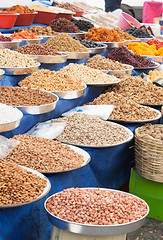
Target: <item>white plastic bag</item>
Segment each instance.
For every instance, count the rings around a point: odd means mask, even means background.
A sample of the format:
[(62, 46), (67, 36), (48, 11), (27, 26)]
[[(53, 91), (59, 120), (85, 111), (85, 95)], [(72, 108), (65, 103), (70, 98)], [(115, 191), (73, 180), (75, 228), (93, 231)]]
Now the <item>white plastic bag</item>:
[(51, 139), (51, 140), (56, 138), (57, 137), (63, 133), (61, 132), (63, 132), (66, 125), (66, 123), (64, 122), (59, 123), (43, 122), (45, 123), (40, 123), (36, 124), (33, 128), (28, 131), (28, 134), (36, 137), (40, 137), (44, 138)]
[(3, 136), (0, 136), (0, 158), (2, 158), (2, 159), (6, 157), (20, 142), (20, 141), (13, 139), (9, 139)]
[(79, 106), (74, 108), (69, 111), (66, 112), (61, 115), (66, 117), (74, 114), (75, 113), (83, 113), (96, 116), (99, 117), (104, 120), (107, 120), (111, 114), (115, 106), (113, 105), (88, 105), (84, 106)]

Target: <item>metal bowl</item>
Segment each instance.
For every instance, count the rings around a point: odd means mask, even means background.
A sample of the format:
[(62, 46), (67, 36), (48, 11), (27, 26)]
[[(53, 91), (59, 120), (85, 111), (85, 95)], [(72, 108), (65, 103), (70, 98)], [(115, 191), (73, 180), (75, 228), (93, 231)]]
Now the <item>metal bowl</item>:
[(60, 97), (60, 98), (67, 99), (74, 99), (79, 98), (84, 95), (85, 90), (87, 86), (85, 86), (87, 85), (83, 83), (84, 88), (80, 90), (72, 91), (55, 91), (54, 93)]
[(159, 63), (163, 63), (163, 56), (156, 56), (144, 55), (140, 55), (144, 57), (150, 58), (154, 61)]
[[(133, 124), (141, 123), (145, 123), (152, 122), (158, 120), (162, 117), (162, 113), (160, 111), (153, 108), (149, 107), (150, 109), (158, 113), (158, 116), (157, 117), (153, 119), (141, 120), (132, 120), (134, 121), (130, 120), (123, 120), (109, 119), (108, 120), (117, 122), (118, 123), (133, 123), (131, 124), (135, 123)], [(146, 108), (148, 107), (146, 106), (142, 106)]]
[[(152, 67), (144, 67), (140, 68), (134, 67), (135, 70), (148, 70), (157, 68), (161, 65), (159, 63), (155, 62), (153, 62), (154, 66)], [(151, 62), (152, 62), (152, 61), (151, 60)]]
[(12, 122), (8, 122), (6, 123), (0, 124), (0, 132), (6, 132), (12, 130), (16, 128), (20, 125), (20, 122), (23, 116), (23, 113), (20, 112), (21, 117), (19, 118), (21, 119), (18, 119)]
[[(117, 81), (115, 82), (101, 83), (85, 83), (86, 85), (93, 86), (98, 86), (96, 87), (101, 86), (107, 86), (119, 83), (121, 80), (117, 78)], [(99, 71), (100, 71), (100, 70), (99, 69)], [(102, 69), (102, 71), (103, 71), (103, 70)]]
[(107, 46), (107, 48), (117, 48), (121, 46), (124, 46), (125, 45), (125, 41), (121, 41), (123, 42), (97, 42), (95, 43), (106, 44)]
[[(107, 45), (105, 44), (101, 44), (104, 46), (100, 46), (95, 48), (88, 48), (91, 52), (91, 54), (95, 54), (104, 53), (107, 47)], [(98, 44), (99, 44), (99, 43), (98, 42)]]
[(34, 115), (43, 114), (54, 110), (56, 106), (56, 105), (59, 100), (58, 96), (53, 93), (41, 90), (42, 91), (47, 93), (47, 95), (55, 96), (57, 99), (57, 100), (51, 103), (43, 105), (35, 106), (16, 106), (19, 110), (26, 114), (26, 113), (29, 114)]
[(30, 204), (42, 199), (43, 198), (49, 193), (51, 188), (51, 184), (47, 177), (46, 177), (42, 174), (35, 170), (31, 169), (30, 168), (19, 165), (21, 167), (40, 177), (43, 179), (45, 179), (47, 182), (47, 184), (45, 188), (44, 189), (44, 190), (41, 195), (34, 199), (30, 201), (22, 203), (10, 205), (6, 205), (0, 206), (0, 210), (2, 208), (7, 208), (20, 207), (25, 205)]
[[(63, 143), (70, 144), (78, 147), (87, 148), (103, 148), (114, 147), (130, 142), (133, 138), (134, 136), (132, 131), (126, 127), (125, 127), (121, 125), (121, 127), (122, 127), (127, 131), (129, 135), (128, 139), (125, 140), (121, 142), (115, 144), (109, 145), (100, 145), (96, 146), (90, 145), (86, 145), (78, 144), (70, 142), (61, 141), (57, 139), (59, 141)], [(120, 124), (113, 122), (109, 122), (114, 125), (118, 125), (119, 126)]]
[(40, 65), (39, 61), (36, 66), (26, 67), (0, 67), (0, 68), (4, 70), (6, 75), (23, 75), (30, 74), (38, 70), (38, 69)]
[(52, 64), (57, 63), (63, 63), (67, 61), (67, 59), (68, 55), (64, 54), (60, 55), (29, 55), (29, 54), (26, 56), (33, 58), (33, 59), (39, 61), (37, 62), (46, 63)]
[(5, 74), (5, 71), (1, 69), (0, 69), (2, 73), (0, 73), (0, 81), (2, 78), (3, 74)]
[(152, 37), (150, 38), (138, 38), (140, 42), (145, 42), (154, 38), (156, 37)]
[(22, 39), (22, 42), (26, 42), (28, 44), (40, 44), (41, 40), (43, 40), (43, 38), (41, 37), (37, 39)]
[(21, 40), (15, 39), (10, 42), (0, 42), (0, 48), (16, 49), (19, 47)]
[(139, 42), (140, 42), (140, 39), (137, 39), (133, 40), (123, 40), (125, 41), (124, 45), (126, 46), (130, 44), (130, 43)]
[[(82, 38), (82, 40), (85, 36), (87, 32), (81, 31), (77, 33), (65, 33), (72, 37)], [(56, 32), (56, 34), (60, 34), (62, 32)]]
[[(76, 223), (61, 219), (53, 215), (47, 210), (46, 205), (47, 201), (53, 196), (56, 194), (54, 194), (47, 198), (44, 204), (44, 207), (47, 212), (48, 217), (51, 223), (55, 226), (66, 231), (78, 234), (92, 236), (108, 236), (124, 234), (132, 232), (140, 228), (144, 223), (147, 216), (149, 212), (149, 207), (145, 201), (143, 200), (145, 202), (147, 209), (147, 213), (141, 218), (132, 222), (127, 223), (123, 224), (109, 225), (92, 225)], [(104, 188), (83, 188), (86, 189), (98, 189), (106, 191), (121, 193), (129, 196), (133, 196), (136, 198), (140, 199), (140, 198), (129, 193), (124, 192), (117, 190), (110, 189)]]
[(121, 70), (100, 70), (105, 73), (109, 73), (117, 77), (122, 77), (126, 75), (130, 76), (132, 74), (132, 70), (135, 68), (132, 66), (127, 64), (123, 64), (123, 65), (129, 67), (127, 69)]
[(54, 173), (52, 174), (67, 172), (79, 169), (86, 166), (88, 163), (89, 165), (89, 163), (91, 159), (90, 155), (85, 151), (84, 150), (74, 146), (71, 145), (67, 145), (71, 148), (69, 149), (75, 150), (73, 151), (83, 156), (84, 161), (80, 167), (70, 169), (70, 170), (59, 171), (47, 172), (41, 172), (44, 174), (50, 174)]
[(37, 35), (38, 38), (42, 38), (42, 40), (40, 40), (45, 42), (50, 38), (56, 36), (54, 35)]
[(68, 55), (67, 58), (68, 59), (85, 59), (89, 58), (91, 51), (90, 50), (87, 52), (59, 52), (59, 53)]

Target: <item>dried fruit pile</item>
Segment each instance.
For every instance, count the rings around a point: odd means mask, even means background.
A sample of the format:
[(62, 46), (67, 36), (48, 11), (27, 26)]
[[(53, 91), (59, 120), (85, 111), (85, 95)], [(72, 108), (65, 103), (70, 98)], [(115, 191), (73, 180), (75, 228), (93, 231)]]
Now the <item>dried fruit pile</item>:
[(52, 120), (50, 121), (54, 122), (66, 122), (66, 126), (62, 134), (58, 137), (57, 138), (58, 140), (72, 144), (92, 146), (106, 146), (115, 144), (119, 144), (124, 141), (128, 139), (129, 135), (129, 134), (124, 127), (120, 125), (116, 125), (110, 122), (105, 121), (100, 119), (100, 118), (85, 114), (81, 113), (77, 113), (71, 116)]
[(123, 224), (131, 222), (138, 220), (143, 217), (147, 214), (147, 206), (145, 202), (137, 197), (133, 196), (120, 192), (107, 191), (98, 189), (89, 189), (71, 188), (62, 191), (49, 198), (46, 204), (47, 210), (53, 215), (57, 217), (68, 221), (82, 224), (99, 225), (110, 225)]
[(49, 25), (52, 29), (53, 31), (58, 32), (73, 33), (78, 33), (80, 30), (74, 23), (69, 20), (68, 20), (65, 18), (60, 18), (52, 20), (50, 24)]
[(66, 145), (61, 144), (60, 142), (42, 138), (38, 137), (31, 136), (27, 134), (23, 134), (25, 135), (16, 135), (11, 139), (15, 139), (21, 142), (20, 143), (20, 144), (12, 150), (9, 154), (5, 159), (10, 162), (13, 162), (36, 170), (40, 172), (45, 172), (62, 171), (69, 170), (80, 167), (82, 165), (83, 161), (83, 156), (75, 152), (70, 147)]
[(38, 176), (37, 175), (30, 172), (14, 163), (9, 162), (4, 159), (0, 159), (0, 184), (1, 188), (0, 195), (0, 206), (5, 205), (9, 205), (22, 203), (30, 201), (37, 198), (37, 197), (41, 195), (43, 191), (47, 184), (47, 181)]
[(122, 46), (117, 48), (116, 48), (109, 52), (107, 56), (107, 58), (118, 61), (122, 63), (131, 65), (135, 67), (136, 68), (143, 68), (154, 67), (156, 66), (154, 62), (150, 61), (145, 57), (138, 55), (135, 54), (130, 52), (126, 47)]
[(58, 99), (54, 96), (48, 95), (48, 94), (42, 91), (36, 89), (32, 89), (16, 87), (0, 86), (0, 102), (2, 102), (4, 104), (14, 106), (38, 106), (48, 104), (56, 101)]
[(27, 28), (23, 29), (21, 28), (17, 30), (18, 31), (16, 32), (27, 31), (30, 33), (35, 33), (37, 35), (43, 36), (41, 35), (50, 36), (55, 35), (55, 30), (54, 32), (50, 26), (45, 27), (43, 26), (34, 26), (28, 29)]
[(144, 30), (141, 29), (136, 27), (131, 27), (133, 28), (129, 28), (124, 31), (132, 35), (137, 38), (152, 38), (152, 37), (149, 33), (144, 31)]
[(80, 20), (78, 20), (74, 18), (73, 17), (71, 21), (82, 31), (86, 31), (86, 32), (90, 29), (94, 27), (94, 26), (91, 22), (79, 19)]

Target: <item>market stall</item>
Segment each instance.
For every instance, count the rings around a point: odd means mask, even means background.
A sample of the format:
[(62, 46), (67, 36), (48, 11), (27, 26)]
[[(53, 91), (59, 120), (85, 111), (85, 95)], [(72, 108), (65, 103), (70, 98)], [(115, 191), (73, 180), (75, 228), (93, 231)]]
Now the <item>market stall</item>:
[[(118, 235), (119, 239), (126, 239), (127, 233), (135, 230), (141, 226), (149, 211), (148, 205), (142, 200), (135, 197), (135, 202), (140, 201), (144, 209), (144, 213), (137, 219), (131, 217), (128, 222), (117, 220), (116, 224), (112, 223), (102, 223), (102, 233), (99, 225), (95, 234), (94, 226), (90, 227), (90, 222), (77, 222), (79, 228), (75, 228), (72, 218), (68, 224), (62, 219), (57, 221), (57, 214), (52, 211), (49, 203), (52, 197), (68, 188), (81, 188), (93, 187), (100, 188), (118, 189), (129, 180), (131, 169), (134, 165), (134, 133), (136, 129), (146, 123), (161, 123), (161, 108), (163, 100), (163, 92), (161, 86), (157, 86), (151, 83), (159, 78), (163, 72), (156, 70), (162, 63), (162, 48), (161, 41), (154, 41), (151, 35), (138, 28), (135, 35), (135, 27), (124, 31), (118, 27), (118, 18), (110, 14), (103, 14), (101, 10), (93, 14), (86, 10), (81, 11), (80, 7), (61, 4), (60, 8), (35, 5), (28, 7), (14, 7), (19, 13), (15, 16), (15, 24), (9, 28), (0, 28), (3, 35), (0, 35), (0, 66), (2, 78), (0, 82), (0, 133), (9, 139), (3, 138), (1, 144), (7, 152), (5, 156), (0, 156), (4, 161), (4, 183), (8, 172), (12, 170), (12, 163), (17, 168), (22, 166), (46, 181), (47, 187), (45, 183), (37, 187), (43, 190), (42, 196), (33, 196), (29, 199), (17, 199), (9, 194), (4, 200), (0, 195), (0, 239), (13, 239), (13, 234), (18, 239), (44, 240), (53, 239), (60, 237), (61, 231), (64, 237), (75, 238), (76, 234), (82, 239), (82, 235), (108, 236), (108, 239), (113, 239), (112, 235)], [(21, 24), (16, 23), (23, 14), (33, 16), (33, 24)], [(91, 106), (98, 107), (93, 113), (84, 109)], [(12, 149), (10, 143), (6, 148), (6, 141), (18, 142)], [(13, 8), (1, 10), (5, 17), (8, 12), (12, 12)], [(114, 106), (110, 112), (103, 110), (103, 106)], [(85, 18), (72, 18), (73, 14), (81, 15)], [(125, 199), (134, 196), (122, 193)], [(119, 191), (110, 191), (116, 197)], [(11, 169), (6, 167), (8, 162), (11, 164)], [(112, 28), (105, 27), (110, 23)], [(45, 203), (46, 195), (50, 196)], [(143, 78), (139, 77), (143, 73)], [(100, 116), (100, 106), (102, 114)]]

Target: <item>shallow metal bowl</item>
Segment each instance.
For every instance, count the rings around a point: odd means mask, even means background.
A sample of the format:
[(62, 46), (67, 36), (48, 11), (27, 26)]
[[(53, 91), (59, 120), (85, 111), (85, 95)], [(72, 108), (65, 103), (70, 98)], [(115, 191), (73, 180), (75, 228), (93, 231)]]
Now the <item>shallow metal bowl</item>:
[[(91, 52), (91, 54), (97, 54), (105, 52), (105, 51), (107, 47), (107, 45), (106, 44), (102, 44), (103, 46), (99, 46), (98, 48), (98, 46), (95, 48), (88, 48)], [(98, 42), (97, 44), (99, 44)], [(101, 45), (101, 44), (100, 44), (100, 45)]]
[(30, 201), (17, 204), (9, 205), (4, 205), (0, 206), (0, 210), (2, 208), (7, 208), (20, 207), (25, 205), (30, 204), (42, 199), (43, 198), (49, 193), (51, 188), (51, 184), (47, 177), (37, 171), (24, 166), (19, 165), (19, 166), (36, 175), (47, 181), (47, 184), (45, 188), (44, 189), (44, 190), (41, 195), (34, 199)]
[(4, 70), (6, 75), (23, 75), (30, 74), (38, 70), (38, 69), (40, 65), (39, 61), (36, 66), (26, 67), (0, 67), (0, 69), (3, 69)]
[[(144, 223), (147, 216), (149, 212), (149, 207), (145, 201), (143, 200), (145, 202), (147, 209), (147, 213), (143, 217), (138, 220), (131, 222), (123, 224), (109, 225), (92, 225), (76, 223), (61, 219), (53, 215), (47, 210), (46, 205), (47, 201), (53, 196), (56, 194), (53, 194), (53, 195), (46, 199), (45, 204), (44, 202), (44, 207), (47, 212), (48, 217), (51, 223), (55, 226), (66, 231), (78, 234), (92, 236), (108, 236), (124, 234), (132, 232), (140, 228)], [(98, 189), (106, 191), (121, 193), (122, 193), (129, 196), (133, 196), (139, 199), (141, 199), (140, 198), (129, 193), (124, 192), (117, 190), (110, 189), (104, 188), (83, 188), (86, 189)]]
[(125, 41), (121, 41), (123, 42), (95, 42), (97, 43), (106, 44), (107, 46), (107, 48), (117, 48), (121, 46), (124, 46), (125, 45)]
[(21, 40), (15, 39), (10, 42), (0, 42), (0, 48), (16, 49), (19, 47)]
[(33, 59), (39, 61), (37, 62), (46, 63), (52, 64), (57, 63), (63, 63), (67, 61), (68, 54), (67, 56), (67, 54), (57, 55), (29, 55), (29, 54), (26, 56), (33, 58)]
[(84, 59), (89, 58), (91, 51), (90, 50), (87, 52), (59, 52), (59, 53), (68, 55), (67, 58), (68, 59)]
[(23, 116), (23, 113), (21, 113), (21, 115), (20, 119), (18, 119), (12, 122), (9, 122), (0, 124), (0, 132), (6, 132), (12, 130), (16, 128), (20, 125), (21, 120)]
[(105, 73), (109, 73), (117, 77), (122, 77), (126, 75), (130, 76), (132, 74), (132, 70), (135, 68), (132, 66), (127, 64), (123, 64), (123, 65), (129, 67), (127, 69), (121, 70), (100, 70)]
[(54, 93), (60, 97), (60, 98), (67, 99), (74, 99), (79, 98), (84, 95), (85, 90), (87, 86), (85, 86), (87, 85), (83, 83), (84, 88), (80, 90), (70, 91), (55, 91)]
[(55, 96), (56, 97), (56, 101), (53, 102), (48, 104), (36, 106), (16, 106), (19, 110), (26, 114), (27, 113), (33, 115), (43, 114), (54, 110), (58, 101), (59, 101), (59, 99), (57, 95), (53, 93), (41, 90), (42, 91), (47, 93), (47, 95)]
[(127, 139), (121, 142), (115, 144), (109, 145), (100, 145), (96, 146), (92, 145), (85, 145), (73, 143), (71, 142), (61, 141), (57, 139), (59, 141), (63, 143), (70, 144), (78, 147), (87, 148), (105, 148), (114, 147), (130, 142), (133, 138), (134, 136), (132, 131), (126, 127), (123, 126), (117, 123), (108, 121), (111, 123), (111, 124), (120, 126), (124, 128), (128, 133), (129, 135)]

